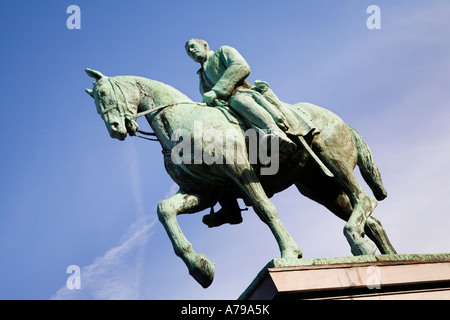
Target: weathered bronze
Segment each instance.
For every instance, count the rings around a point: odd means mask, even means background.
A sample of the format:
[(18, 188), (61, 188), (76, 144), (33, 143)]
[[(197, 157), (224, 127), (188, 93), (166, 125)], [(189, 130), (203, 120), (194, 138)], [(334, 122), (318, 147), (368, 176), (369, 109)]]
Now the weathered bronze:
[[(128, 134), (134, 136), (139, 132), (136, 117), (145, 116), (162, 148), (166, 170), (180, 188), (174, 196), (160, 202), (157, 209), (158, 216), (172, 242), (175, 253), (185, 262), (191, 275), (204, 287), (208, 287), (214, 278), (214, 265), (205, 255), (196, 253), (178, 225), (177, 215), (198, 212), (212, 207), (218, 202), (224, 207), (231, 203), (229, 212), (212, 212), (204, 217), (204, 222), (212, 227), (227, 223), (241, 223), (240, 208), (235, 206), (235, 199), (243, 199), (270, 228), (278, 244), (282, 258), (301, 258), (303, 252), (280, 221), (277, 211), (269, 198), (294, 184), (302, 194), (323, 205), (346, 222), (344, 232), (354, 255), (374, 255), (377, 246), (382, 254), (396, 253), (379, 221), (370, 215), (377, 205), (377, 201), (362, 188), (353, 174), (353, 169), (358, 165), (363, 177), (378, 200), (383, 200), (387, 194), (369, 148), (359, 133), (330, 111), (309, 103), (287, 104), (279, 101), (265, 82), (258, 81), (255, 86), (247, 85), (238, 89), (240, 94), (257, 102), (255, 108), (267, 106), (266, 110), (282, 129), (282, 135), (270, 135), (276, 128), (254, 125), (260, 121), (249, 115), (243, 117), (230, 101), (230, 92), (222, 97), (209, 93), (202, 103), (195, 102), (182, 93), (170, 86), (157, 81), (135, 76), (108, 77), (97, 71), (86, 69), (87, 74), (95, 79), (93, 90), (85, 89), (94, 99), (98, 111), (104, 121), (111, 137), (123, 141)], [(296, 146), (292, 149), (281, 147), (284, 137)], [(242, 86), (245, 75), (236, 83)], [(190, 53), (189, 41), (185, 49)]]

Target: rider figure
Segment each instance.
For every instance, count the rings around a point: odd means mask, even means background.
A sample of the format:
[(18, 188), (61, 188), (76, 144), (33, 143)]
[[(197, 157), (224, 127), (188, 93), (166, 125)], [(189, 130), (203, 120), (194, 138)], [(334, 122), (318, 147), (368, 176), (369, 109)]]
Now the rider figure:
[[(199, 39), (191, 39), (185, 43), (186, 52), (190, 58), (202, 65), (198, 72), (200, 79), (200, 90), (204, 103), (211, 104), (219, 99), (226, 101), (232, 110), (253, 125), (261, 129), (266, 129), (268, 133), (262, 139), (279, 138), (279, 150), (289, 155), (294, 153), (297, 149), (297, 145), (287, 137), (286, 133), (279, 129), (287, 130), (287, 124), (283, 122), (284, 115), (279, 112), (267, 112), (272, 107), (269, 101), (259, 99), (255, 100), (255, 88), (245, 80), (250, 73), (250, 67), (236, 49), (228, 46), (222, 46), (216, 52), (212, 51), (206, 41)], [(229, 196), (223, 196), (218, 200), (223, 209), (216, 213), (211, 210), (211, 214), (204, 217), (203, 222), (211, 227), (220, 225), (224, 223), (236, 224), (242, 222), (241, 210), (235, 197)]]
[(256, 102), (249, 90), (244, 90), (254, 88), (245, 80), (250, 73), (250, 67), (236, 49), (228, 46), (222, 46), (216, 52), (212, 51), (206, 41), (199, 39), (191, 39), (186, 43), (185, 48), (189, 56), (195, 61), (200, 63), (202, 67), (198, 72), (200, 79), (200, 91), (203, 97), (203, 102), (209, 104), (213, 103), (216, 99), (227, 101), (232, 110), (250, 123), (261, 129), (266, 129), (271, 137), (277, 137), (279, 140), (279, 150), (289, 155), (294, 153), (297, 147), (279, 127), (282, 123), (275, 121), (270, 113), (265, 110), (261, 105)]

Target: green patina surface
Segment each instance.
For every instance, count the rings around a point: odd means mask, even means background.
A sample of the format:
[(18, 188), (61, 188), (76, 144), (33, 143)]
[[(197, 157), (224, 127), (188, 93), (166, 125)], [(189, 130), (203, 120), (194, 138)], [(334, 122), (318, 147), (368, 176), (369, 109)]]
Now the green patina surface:
[[(279, 246), (281, 259), (272, 260), (268, 267), (378, 261), (386, 256), (375, 256), (376, 249), (392, 258), (396, 252), (379, 220), (372, 215), (377, 203), (387, 197), (387, 193), (369, 147), (360, 134), (331, 111), (310, 103), (287, 104), (278, 99), (265, 81), (257, 81), (252, 85), (246, 81), (251, 68), (237, 50), (224, 45), (213, 52), (204, 40), (192, 39), (185, 44), (186, 54), (201, 66), (198, 72), (202, 102), (196, 102), (169, 85), (143, 77), (127, 76), (109, 77), (96, 70), (86, 69), (87, 74), (94, 79), (93, 89), (85, 90), (94, 99), (97, 111), (103, 120), (111, 137), (123, 141), (128, 136), (140, 136), (136, 119), (144, 115), (162, 149), (166, 171), (180, 188), (176, 194), (158, 203), (157, 212), (177, 255), (183, 260), (192, 276), (205, 288), (211, 284), (214, 276), (215, 266), (205, 255), (196, 252), (178, 224), (177, 215), (200, 212), (220, 204), (221, 209), (204, 216), (203, 222), (209, 227), (218, 227), (225, 223), (237, 224), (243, 221), (237, 199), (242, 199), (270, 229)], [(355, 257), (299, 260), (302, 256), (302, 250), (279, 219), (278, 212), (269, 199), (275, 194), (283, 191), (293, 185), (303, 195), (320, 204), (345, 221), (344, 234)], [(353, 172), (357, 165), (374, 198), (360, 185)], [(270, 151), (270, 167), (263, 158), (260, 150)], [(252, 132), (259, 137), (251, 143), (248, 134)], [(319, 241), (329, 241), (324, 235)], [(400, 254), (399, 259), (407, 259)]]
[(413, 261), (435, 259), (450, 259), (450, 253), (440, 253), (438, 254), (402, 254), (380, 255), (365, 255), (359, 256), (337, 257), (328, 258), (308, 259), (272, 259), (266, 266), (266, 268), (295, 267), (303, 266), (326, 265), (346, 264), (355, 263), (390, 261)]

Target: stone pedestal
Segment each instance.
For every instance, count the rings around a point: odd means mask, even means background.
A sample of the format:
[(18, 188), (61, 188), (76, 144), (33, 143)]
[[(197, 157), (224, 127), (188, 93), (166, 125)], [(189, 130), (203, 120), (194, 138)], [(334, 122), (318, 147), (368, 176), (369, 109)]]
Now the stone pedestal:
[(314, 259), (275, 259), (269, 262), (261, 271), (239, 299), (244, 300), (302, 299), (379, 299), (383, 300), (432, 299), (450, 299), (450, 253), (443, 254), (427, 254), (385, 255)]

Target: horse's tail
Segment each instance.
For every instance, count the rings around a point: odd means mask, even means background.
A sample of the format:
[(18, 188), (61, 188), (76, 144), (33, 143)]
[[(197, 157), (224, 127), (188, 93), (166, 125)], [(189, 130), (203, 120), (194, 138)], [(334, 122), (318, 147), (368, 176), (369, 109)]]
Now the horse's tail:
[(387, 192), (384, 187), (379, 170), (375, 163), (371, 152), (367, 144), (362, 137), (356, 130), (349, 126), (348, 126), (353, 136), (356, 146), (358, 154), (357, 164), (360, 170), (362, 176), (366, 183), (368, 184), (377, 200), (384, 200), (387, 196)]

